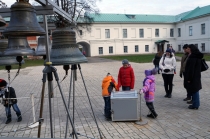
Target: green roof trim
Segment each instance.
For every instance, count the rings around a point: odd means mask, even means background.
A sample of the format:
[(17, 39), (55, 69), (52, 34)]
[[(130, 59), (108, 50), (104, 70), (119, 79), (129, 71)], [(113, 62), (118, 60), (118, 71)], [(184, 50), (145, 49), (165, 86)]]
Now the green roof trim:
[[(210, 15), (210, 5), (202, 7), (198, 7), (193, 10), (178, 14), (179, 15), (158, 15), (140, 14), (111, 14), (105, 13), (95, 14), (91, 13), (84, 16), (87, 16), (91, 18), (92, 18), (94, 23), (176, 23), (182, 21), (189, 20), (195, 18), (197, 18), (203, 16)], [(78, 23), (82, 23), (82, 18), (81, 20), (80, 19)]]
[(157, 40), (155, 43), (155, 44), (168, 42), (170, 41), (164, 40)]

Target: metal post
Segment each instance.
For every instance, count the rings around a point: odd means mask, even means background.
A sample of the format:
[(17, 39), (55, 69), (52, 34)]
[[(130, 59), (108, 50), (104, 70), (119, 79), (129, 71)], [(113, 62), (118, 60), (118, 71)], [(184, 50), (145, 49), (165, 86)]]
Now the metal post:
[(31, 94), (31, 98), (32, 106), (32, 110), (34, 122), (36, 122), (35, 114), (34, 101), (34, 96), (32, 92)]
[(135, 124), (142, 125), (144, 125), (148, 123), (147, 120), (144, 120), (143, 122), (142, 118), (141, 105), (141, 93), (140, 95), (140, 117), (139, 121), (135, 122)]

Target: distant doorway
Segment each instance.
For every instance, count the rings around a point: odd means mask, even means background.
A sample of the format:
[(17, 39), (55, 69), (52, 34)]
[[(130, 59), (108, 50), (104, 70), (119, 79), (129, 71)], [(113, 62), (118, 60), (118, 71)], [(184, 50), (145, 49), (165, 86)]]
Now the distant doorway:
[(85, 42), (79, 42), (77, 43), (79, 46), (80, 51), (84, 54), (84, 52), (86, 57), (90, 57), (91, 55), (90, 51), (90, 47), (89, 43)]

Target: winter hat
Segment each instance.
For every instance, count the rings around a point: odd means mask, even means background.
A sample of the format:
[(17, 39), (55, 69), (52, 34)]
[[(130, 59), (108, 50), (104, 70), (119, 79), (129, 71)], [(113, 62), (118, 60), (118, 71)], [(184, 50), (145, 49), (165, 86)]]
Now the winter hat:
[(168, 49), (165, 51), (171, 53), (171, 49)]
[(0, 87), (7, 86), (7, 82), (5, 80), (1, 79), (0, 80)]
[(152, 75), (152, 70), (145, 70), (145, 75), (147, 76)]
[(129, 64), (129, 61), (127, 59), (123, 59), (125, 60), (122, 60), (122, 64)]
[(145, 75), (148, 76), (157, 74), (157, 70), (158, 69), (154, 68), (151, 70), (145, 70)]

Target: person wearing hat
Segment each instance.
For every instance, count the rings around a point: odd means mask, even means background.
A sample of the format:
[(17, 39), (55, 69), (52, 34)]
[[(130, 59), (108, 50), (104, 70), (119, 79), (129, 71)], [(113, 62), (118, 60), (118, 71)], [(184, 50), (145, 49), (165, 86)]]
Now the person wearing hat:
[(5, 123), (6, 124), (10, 123), (12, 120), (11, 110), (11, 106), (12, 106), (14, 111), (16, 112), (17, 118), (17, 122), (23, 121), (22, 120), (21, 112), (17, 104), (17, 99), (6, 99), (9, 98), (16, 98), (16, 96), (15, 91), (13, 87), (8, 87), (8, 86), (7, 82), (3, 79), (0, 79), (0, 97), (4, 98), (3, 99), (3, 101), (5, 108), (7, 119)]
[(157, 74), (157, 70), (159, 70), (155, 68), (151, 70), (145, 70), (145, 78), (143, 82), (143, 88), (139, 90), (140, 95), (141, 94), (144, 93), (144, 97), (146, 102), (146, 104), (150, 111), (150, 114), (146, 115), (148, 116), (146, 117), (155, 118), (159, 115), (156, 112), (153, 104), (154, 100), (155, 86), (156, 86), (155, 81), (155, 76), (153, 75)]
[(164, 53), (159, 63), (159, 66), (162, 71), (162, 77), (164, 82), (164, 86), (166, 94), (164, 97), (171, 98), (172, 94), (173, 84), (174, 71), (176, 67), (176, 60), (174, 56), (171, 51), (171, 49), (167, 49), (165, 55)]
[[(186, 64), (189, 54), (187, 51), (188, 44), (185, 44), (183, 47), (184, 54), (183, 55), (181, 59), (180, 74), (179, 74), (182, 79), (182, 74), (184, 78), (185, 73), (184, 75), (185, 71), (185, 68)], [(191, 92), (187, 92), (187, 96), (184, 100), (183, 98), (183, 101), (187, 101), (187, 103), (192, 103), (191, 97), (192, 97), (190, 93)]]
[(123, 91), (127, 91), (133, 89), (134, 89), (135, 80), (134, 71), (130, 64), (129, 65), (129, 61), (127, 59), (123, 59), (125, 60), (122, 60), (122, 64), (123, 66), (119, 69), (118, 76), (118, 87), (119, 89), (122, 85), (122, 89)]
[(111, 105), (110, 96), (113, 89), (114, 87), (116, 91), (118, 91), (117, 84), (116, 82), (110, 73), (107, 73), (106, 77), (103, 78), (102, 85), (102, 95), (104, 99), (104, 114), (107, 120), (111, 120)]

